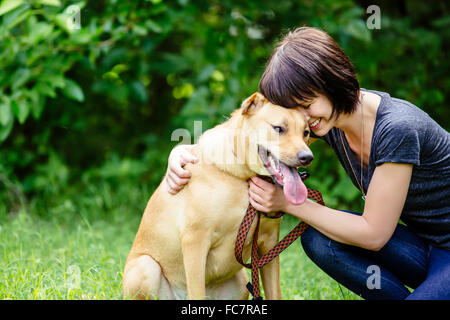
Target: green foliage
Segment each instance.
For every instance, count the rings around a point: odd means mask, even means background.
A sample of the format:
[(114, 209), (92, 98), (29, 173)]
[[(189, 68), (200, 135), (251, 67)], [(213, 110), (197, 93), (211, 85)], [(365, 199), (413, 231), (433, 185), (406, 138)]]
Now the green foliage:
[[(302, 25), (319, 27), (330, 33), (349, 55), (357, 70), (362, 87), (388, 91), (393, 96), (409, 100), (425, 110), (445, 128), (450, 126), (448, 103), (450, 82), (448, 78), (449, 63), (446, 57), (450, 35), (447, 31), (450, 22), (447, 5), (443, 2), (424, 3), (417, 1), (381, 4), (381, 30), (369, 30), (366, 25), (366, 2), (353, 0), (297, 1), (223, 1), (189, 0), (167, 1), (157, 0), (117, 1), (2, 0), (0, 4), (0, 183), (0, 198), (5, 211), (15, 212), (23, 203), (36, 204), (39, 214), (46, 215), (49, 207), (56, 206), (94, 184), (104, 184), (114, 190), (125, 184), (130, 185), (143, 184), (155, 188), (164, 173), (169, 152), (176, 142), (169, 139), (175, 128), (186, 128), (194, 135), (194, 121), (201, 120), (203, 131), (224, 120), (241, 101), (255, 91), (266, 61), (280, 35), (289, 29)], [(322, 144), (313, 147), (317, 160), (309, 170), (312, 174), (308, 184), (323, 191), (328, 204), (336, 208), (360, 210), (359, 195), (341, 169), (330, 149)]]
[[(7, 299), (120, 299), (121, 271), (147, 200), (164, 175), (170, 150), (178, 141), (171, 141), (171, 133), (178, 128), (187, 128), (194, 138), (194, 121), (201, 120), (203, 131), (225, 120), (241, 101), (255, 91), (266, 62), (277, 40), (289, 29), (304, 25), (319, 27), (331, 34), (349, 56), (355, 66), (362, 87), (386, 91), (393, 96), (411, 101), (426, 111), (446, 129), (450, 129), (449, 104), (450, 81), (448, 53), (450, 17), (446, 1), (383, 1), (381, 5), (381, 30), (370, 30), (366, 27), (368, 0), (283, 1), (275, 0), (244, 1), (222, 0), (141, 0), (131, 1), (109, 0), (0, 0), (0, 247), (3, 257), (0, 261), (0, 297)], [(358, 299), (318, 269), (307, 257), (297, 242), (281, 255), (281, 283), (285, 299)], [(312, 147), (316, 159), (308, 170), (312, 175), (306, 184), (323, 192), (325, 201), (330, 207), (362, 211), (362, 201), (330, 149), (322, 142), (316, 142)], [(291, 216), (282, 224), (282, 235), (297, 223)], [(79, 271), (81, 283), (69, 281)]]

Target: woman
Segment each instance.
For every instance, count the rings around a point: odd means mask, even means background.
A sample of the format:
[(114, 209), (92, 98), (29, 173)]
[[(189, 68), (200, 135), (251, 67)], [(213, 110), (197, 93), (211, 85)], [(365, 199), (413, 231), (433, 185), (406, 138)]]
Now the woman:
[[(301, 27), (287, 34), (278, 44), (269, 60), (259, 85), (259, 91), (273, 103), (289, 108), (300, 106), (307, 119), (314, 137), (325, 140), (334, 150), (344, 168), (366, 201), (362, 214), (340, 211), (308, 201), (298, 206), (290, 204), (285, 198), (282, 189), (255, 176), (249, 183), (250, 203), (258, 210), (264, 212), (283, 211), (299, 218), (312, 226), (301, 236), (302, 244), (306, 253), (320, 268), (337, 281), (365, 299), (450, 299), (450, 134), (417, 107), (406, 101), (394, 98), (386, 93), (360, 88), (351, 62), (334, 40), (323, 31), (313, 28)], [(172, 194), (177, 192), (189, 181), (189, 173), (181, 167), (188, 162), (195, 163), (196, 159), (189, 153), (189, 147), (176, 147), (171, 154), (166, 179)], [(400, 218), (406, 225), (397, 224)], [(415, 289), (411, 294), (406, 286)]]

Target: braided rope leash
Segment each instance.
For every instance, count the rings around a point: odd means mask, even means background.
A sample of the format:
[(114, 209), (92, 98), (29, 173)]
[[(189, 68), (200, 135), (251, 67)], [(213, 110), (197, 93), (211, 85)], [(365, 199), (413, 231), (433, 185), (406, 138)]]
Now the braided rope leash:
[[(273, 248), (261, 257), (258, 257), (258, 245), (257, 245), (260, 222), (260, 215), (263, 214), (268, 218), (274, 219), (281, 218), (284, 214), (282, 211), (270, 216), (264, 213), (258, 212), (250, 203), (239, 229), (235, 245), (235, 256), (237, 261), (246, 268), (250, 268), (252, 281), (247, 284), (247, 288), (252, 295), (254, 300), (262, 300), (259, 283), (259, 269), (269, 263), (290, 245), (307, 229), (308, 225), (302, 221), (290, 232)], [(252, 241), (251, 254), (251, 263), (245, 263), (242, 258), (245, 241), (252, 224), (256, 217), (256, 227)], [(324, 202), (320, 192), (313, 189), (307, 188), (307, 198), (311, 199), (324, 206)], [(306, 180), (309, 176), (309, 174), (304, 172), (300, 174), (302, 180)]]

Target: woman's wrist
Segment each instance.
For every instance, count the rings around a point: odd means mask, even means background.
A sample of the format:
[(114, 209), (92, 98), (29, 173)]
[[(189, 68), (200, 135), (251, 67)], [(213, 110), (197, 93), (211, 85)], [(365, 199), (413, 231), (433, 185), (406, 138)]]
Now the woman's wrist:
[(300, 219), (303, 219), (306, 207), (307, 205), (308, 207), (310, 201), (311, 200), (307, 199), (306, 200), (303, 204), (297, 205), (292, 204), (288, 202), (287, 203), (285, 206), (284, 211), (284, 212), (292, 215)]
[[(300, 212), (299, 212), (300, 210), (301, 212), (300, 207), (304, 205), (306, 203), (299, 204), (301, 205), (296, 205), (289, 202), (287, 202), (283, 211), (299, 218)], [(305, 202), (309, 200), (307, 198)]]

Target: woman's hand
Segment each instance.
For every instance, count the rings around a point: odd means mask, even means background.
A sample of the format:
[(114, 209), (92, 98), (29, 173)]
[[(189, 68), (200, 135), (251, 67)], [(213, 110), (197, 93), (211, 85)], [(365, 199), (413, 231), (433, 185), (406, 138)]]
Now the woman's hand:
[(281, 187), (265, 181), (263, 179), (256, 177), (252, 177), (249, 181), (249, 193), (250, 203), (257, 211), (268, 213), (281, 211), (285, 212), (288, 202), (285, 196)]
[(169, 156), (168, 162), (168, 166), (166, 174), (164, 179), (168, 187), (168, 192), (172, 194), (178, 193), (188, 182), (191, 176), (191, 173), (183, 168), (187, 163), (195, 164), (200, 160), (190, 152), (194, 145), (179, 145), (172, 150)]

